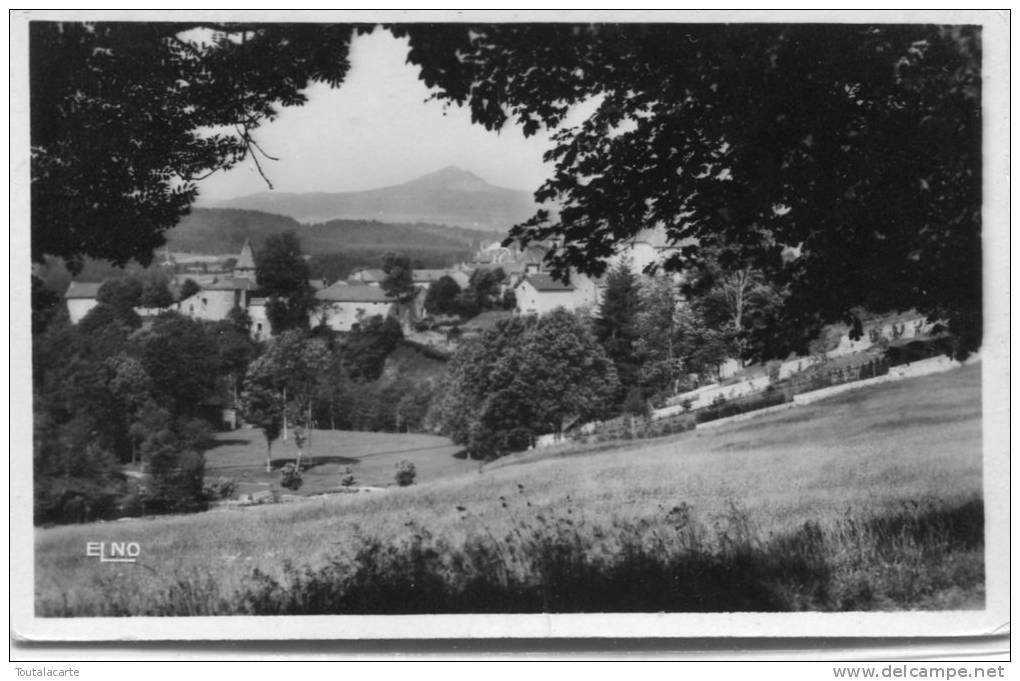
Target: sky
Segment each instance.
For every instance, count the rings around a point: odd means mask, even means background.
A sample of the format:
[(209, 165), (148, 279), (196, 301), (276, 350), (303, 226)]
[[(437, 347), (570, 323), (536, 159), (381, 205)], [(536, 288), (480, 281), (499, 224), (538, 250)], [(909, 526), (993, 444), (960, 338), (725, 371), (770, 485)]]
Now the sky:
[[(285, 192), (335, 192), (369, 189), (401, 183), (453, 164), (472, 172), (493, 185), (534, 191), (549, 173), (541, 158), (550, 142), (544, 133), (526, 140), (520, 130), (509, 125), (497, 134), (471, 122), (469, 111), (437, 101), (426, 101), (430, 92), (418, 78), (416, 68), (405, 63), (408, 47), (406, 39), (398, 40), (385, 30), (353, 38), (350, 55), (351, 70), (339, 89), (316, 83), (306, 91), (309, 101), (302, 107), (281, 108), (279, 118), (255, 130), (255, 138), (265, 151), (280, 161), (263, 161), (263, 168), (277, 191)], [(200, 183), (200, 205), (269, 190), (249, 159), (229, 171), (219, 172)]]

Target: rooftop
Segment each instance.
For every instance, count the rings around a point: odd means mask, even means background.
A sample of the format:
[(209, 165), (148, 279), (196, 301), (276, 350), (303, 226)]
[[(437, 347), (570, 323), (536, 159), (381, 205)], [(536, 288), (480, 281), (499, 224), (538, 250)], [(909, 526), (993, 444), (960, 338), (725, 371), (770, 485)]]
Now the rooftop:
[(497, 310), (492, 310), (483, 312), (463, 324), (464, 330), (476, 330), (483, 331), (493, 327), (499, 322), (503, 320), (512, 318), (515, 314), (511, 311)]
[(255, 282), (247, 278), (235, 278), (229, 277), (201, 286), (205, 290), (251, 290), (256, 289)]
[(65, 298), (70, 299), (95, 299), (103, 282), (78, 282), (72, 281), (65, 293)]
[(381, 288), (365, 285), (335, 284), (315, 293), (315, 298), (320, 301), (335, 302), (351, 302), (384, 303), (394, 302), (394, 298), (389, 297)]
[(529, 282), (537, 291), (574, 291), (573, 285), (565, 283), (553, 278), (549, 273), (532, 273), (525, 276), (523, 280)]
[(254, 270), (255, 266), (252, 248), (248, 239), (245, 240), (235, 265), (235, 269), (249, 269)]
[(381, 269), (373, 268), (375, 269), (364, 269), (351, 273), (348, 277), (348, 281), (375, 282), (380, 283), (386, 279), (386, 273)]

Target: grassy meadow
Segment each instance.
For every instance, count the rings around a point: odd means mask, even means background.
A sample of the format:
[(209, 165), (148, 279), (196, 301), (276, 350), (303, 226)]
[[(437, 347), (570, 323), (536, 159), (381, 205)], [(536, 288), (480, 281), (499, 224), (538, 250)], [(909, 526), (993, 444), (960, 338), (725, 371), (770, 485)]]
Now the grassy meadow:
[[(311, 433), (311, 444), (306, 446), (302, 462), (303, 484), (296, 494), (306, 496), (336, 491), (341, 488), (340, 480), (344, 470), (350, 467), (357, 487), (385, 487), (394, 484), (395, 464), (405, 459), (415, 465), (418, 482), (423, 484), (478, 470), (478, 463), (454, 456), (462, 449), (445, 438), (434, 435), (315, 430)], [(258, 495), (279, 484), (281, 466), (296, 461), (297, 451), (292, 438), (274, 442), (272, 450), (272, 473), (265, 472), (266, 442), (260, 430), (253, 428), (244, 428), (239, 430), (216, 434), (216, 446), (206, 452), (206, 479), (211, 482), (219, 478), (229, 478), (236, 481), (239, 496)]]
[[(35, 530), (36, 610), (42, 616), (235, 614), (346, 612), (656, 611), (930, 609), (983, 607), (984, 592), (980, 365), (939, 375), (868, 387), (810, 405), (720, 427), (650, 440), (566, 446), (528, 452), (483, 466), (452, 457), (455, 449), (438, 438), (383, 444), (364, 434), (338, 433), (314, 455), (354, 459), (358, 485), (391, 483), (393, 462), (406, 457), (420, 469), (413, 487), (315, 497), (282, 504), (217, 509), (195, 515), (133, 519)], [(250, 455), (264, 465), (264, 444), (255, 430), (253, 443), (228, 442), (208, 453), (210, 476), (229, 475)], [(142, 553), (137, 564), (102, 564), (84, 555), (86, 541), (139, 542)]]

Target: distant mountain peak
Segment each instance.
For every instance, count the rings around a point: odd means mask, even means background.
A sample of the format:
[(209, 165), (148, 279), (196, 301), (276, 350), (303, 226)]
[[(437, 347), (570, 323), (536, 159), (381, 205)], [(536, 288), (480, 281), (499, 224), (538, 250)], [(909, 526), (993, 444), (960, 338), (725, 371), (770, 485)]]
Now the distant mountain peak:
[(399, 185), (348, 192), (287, 193), (277, 192), (258, 194), (228, 200), (212, 207), (258, 210), (286, 216), (305, 223), (324, 222), (334, 219), (362, 219), (393, 223), (427, 222), (504, 233), (513, 225), (529, 218), (534, 213), (535, 206), (531, 192), (492, 185), (470, 171), (451, 165)]
[(490, 189), (494, 187), (477, 175), (454, 165), (450, 165), (405, 183), (405, 186), (426, 187), (441, 189), (463, 191), (474, 191)]

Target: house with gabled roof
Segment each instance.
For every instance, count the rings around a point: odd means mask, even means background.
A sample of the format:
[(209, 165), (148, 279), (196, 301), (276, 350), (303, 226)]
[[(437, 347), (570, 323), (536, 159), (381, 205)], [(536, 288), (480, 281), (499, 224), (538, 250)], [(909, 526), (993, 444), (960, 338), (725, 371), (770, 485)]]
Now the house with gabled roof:
[(98, 292), (102, 282), (80, 282), (72, 281), (64, 295), (71, 323), (76, 324), (98, 304)]
[(210, 321), (216, 321), (226, 319), (231, 310), (236, 307), (243, 309), (248, 307), (249, 294), (256, 288), (253, 280), (246, 278), (227, 277), (206, 285), (197, 293), (179, 303), (178, 309), (181, 314), (188, 317)]
[(598, 304), (598, 292), (594, 282), (581, 274), (574, 274), (569, 283), (553, 278), (551, 274), (543, 272), (530, 272), (525, 274), (513, 289), (516, 300), (516, 310), (522, 314), (544, 314), (561, 307), (570, 311), (592, 308)]
[(364, 319), (378, 315), (385, 317), (397, 315), (397, 301), (388, 295), (378, 286), (339, 282), (315, 293), (316, 306), (309, 314), (310, 325), (314, 327), (323, 324), (335, 331), (349, 331)]

